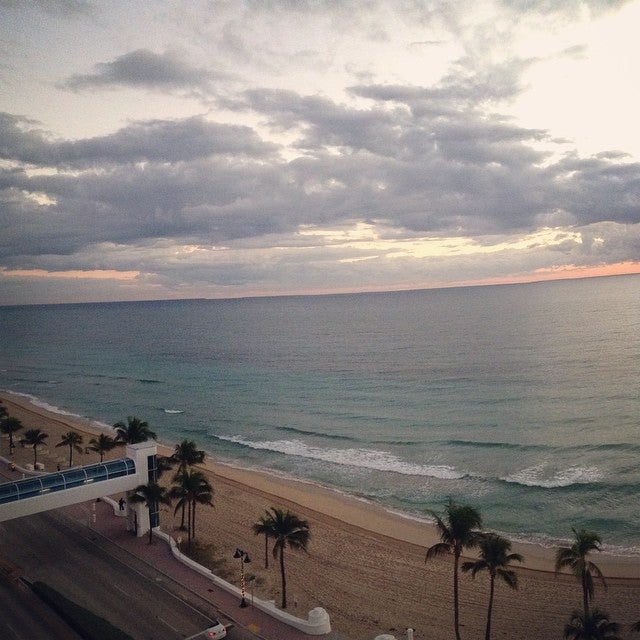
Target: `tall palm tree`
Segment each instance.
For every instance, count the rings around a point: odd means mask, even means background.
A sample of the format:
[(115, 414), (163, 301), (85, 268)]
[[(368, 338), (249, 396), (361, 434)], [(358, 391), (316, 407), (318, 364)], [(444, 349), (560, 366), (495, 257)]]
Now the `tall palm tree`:
[[(136, 503), (140, 503), (144, 502), (150, 512), (154, 511), (159, 503), (166, 504), (171, 504), (171, 498), (166, 488), (153, 482), (137, 486), (132, 494), (128, 498), (129, 502)], [(151, 522), (150, 521), (149, 532), (149, 544), (153, 543)]]
[(116, 441), (120, 444), (134, 444), (157, 438), (155, 433), (151, 431), (147, 422), (135, 417), (129, 416), (126, 424), (121, 421), (113, 425), (117, 432)]
[(70, 430), (70, 431), (62, 435), (59, 443), (55, 445), (56, 447), (69, 446), (69, 467), (72, 467), (73, 453), (74, 449), (77, 453), (82, 453), (82, 449), (81, 445), (83, 441), (82, 435), (76, 431)]
[(471, 506), (458, 504), (450, 499), (445, 508), (445, 516), (443, 520), (436, 512), (430, 511), (430, 515), (435, 519), (441, 542), (429, 547), (427, 551), (425, 561), (437, 556), (448, 554), (454, 555), (453, 587), (454, 607), (454, 627), (456, 640), (460, 640), (459, 621), (459, 569), (460, 557), (464, 549), (476, 547), (479, 543), (481, 534), (477, 530), (482, 527), (482, 521), (480, 513)]
[(512, 562), (523, 562), (523, 555), (516, 553), (508, 553), (511, 549), (511, 542), (495, 533), (483, 536), (479, 544), (480, 550), (480, 556), (478, 560), (462, 563), (462, 572), (470, 571), (473, 578), (479, 571), (488, 571), (490, 580), (489, 598), (485, 636), (485, 640), (490, 640), (491, 634), (491, 625), (496, 577), (500, 577), (511, 589), (518, 589), (517, 575), (513, 570), (508, 568)]
[(570, 620), (565, 626), (563, 637), (572, 640), (623, 640), (619, 634), (620, 625), (609, 620), (608, 614), (595, 609), (591, 612), (587, 614), (576, 610), (572, 614)]
[[(180, 443), (175, 445), (174, 453), (169, 458), (170, 462), (178, 465), (177, 475), (183, 472), (190, 466), (203, 463), (205, 458), (205, 451), (197, 449), (196, 443), (193, 440), (185, 439)], [(181, 508), (181, 522), (180, 529), (185, 530), (185, 509), (186, 505), (183, 501)]]
[(187, 467), (203, 463), (206, 455), (204, 450), (198, 450), (196, 444), (193, 440), (185, 439), (180, 443), (175, 445), (174, 453), (169, 457), (173, 462), (178, 464), (178, 471), (184, 471)]
[(291, 549), (306, 551), (310, 538), (309, 523), (291, 512), (272, 507), (266, 514), (265, 522), (269, 523), (270, 530), (268, 535), (275, 540), (273, 551), (273, 557), (279, 559), (282, 589), (282, 597), (281, 606), (284, 610), (287, 606), (286, 591), (286, 577), (284, 557), (284, 550), (288, 545)]
[(589, 616), (589, 603), (594, 594), (594, 575), (601, 580), (606, 589), (606, 584), (603, 574), (597, 565), (588, 559), (588, 554), (593, 551), (601, 551), (601, 538), (597, 533), (583, 529), (579, 530), (572, 528), (576, 541), (569, 547), (558, 548), (556, 554), (555, 570), (557, 574), (562, 568), (569, 567), (581, 585), (583, 593), (583, 610), (585, 618)]
[(272, 527), (272, 519), (268, 514), (260, 518), (252, 527), (254, 534), (259, 535), (264, 535), (265, 539), (265, 569), (268, 569), (269, 565), (268, 558), (269, 557), (268, 550), (268, 545)]
[(10, 454), (14, 454), (13, 453), (15, 446), (13, 438), (13, 434), (19, 430), (23, 428), (23, 426), (20, 420), (14, 417), (6, 416), (6, 408), (5, 410), (5, 417), (2, 418), (0, 425), (0, 430), (4, 433), (9, 435), (9, 446)]
[(93, 438), (89, 441), (89, 445), (88, 449), (99, 454), (100, 456), (100, 462), (103, 462), (104, 455), (115, 447), (117, 443), (113, 437), (104, 433), (100, 433), (97, 438)]
[(201, 470), (187, 470), (177, 473), (174, 478), (175, 483), (170, 492), (171, 497), (178, 499), (174, 512), (174, 515), (181, 508), (185, 507), (187, 511), (188, 531), (188, 544), (190, 549), (192, 540), (195, 538), (196, 526), (196, 508), (197, 504), (206, 504), (213, 507), (213, 489), (206, 476)]
[(48, 434), (44, 432), (41, 429), (37, 428), (35, 429), (31, 429), (26, 431), (23, 438), (20, 440), (21, 444), (27, 445), (32, 447), (34, 452), (34, 467), (37, 463), (37, 447), (41, 445), (45, 444)]

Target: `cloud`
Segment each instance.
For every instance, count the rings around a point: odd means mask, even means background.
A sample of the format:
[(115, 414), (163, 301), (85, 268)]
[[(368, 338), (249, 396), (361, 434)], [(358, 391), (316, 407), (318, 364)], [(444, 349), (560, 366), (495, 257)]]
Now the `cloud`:
[(24, 118), (0, 112), (0, 158), (33, 165), (63, 168), (68, 167), (90, 167), (99, 164), (117, 164), (147, 161), (156, 162), (176, 162), (218, 155), (249, 156), (259, 158), (273, 153), (277, 148), (274, 144), (262, 141), (256, 133), (246, 126), (221, 124), (207, 121), (202, 115), (179, 120), (155, 120), (135, 123), (107, 136), (73, 141), (54, 140), (42, 130), (34, 128), (35, 123)]
[(200, 90), (208, 88), (213, 82), (220, 79), (221, 75), (208, 69), (190, 65), (182, 54), (176, 51), (167, 51), (161, 55), (147, 49), (138, 49), (122, 55), (110, 62), (95, 64), (95, 73), (74, 74), (61, 84), (62, 88), (81, 90), (100, 88), (132, 87), (166, 91), (185, 90)]
[[(51, 69), (44, 64), (38, 80), (52, 101), (48, 111), (73, 124), (62, 138), (48, 119), (18, 100), (0, 114), (0, 269), (11, 270), (13, 283), (19, 280), (89, 281), (93, 270), (104, 296), (136, 286), (154, 298), (158, 290), (175, 295), (309, 291), (420, 286), (524, 274), (565, 264), (584, 266), (639, 259), (640, 165), (633, 156), (605, 146), (593, 154), (578, 153), (571, 142), (535, 119), (526, 127), (509, 110), (527, 91), (532, 69), (551, 60), (589, 60), (589, 47), (578, 38), (558, 38), (552, 46), (519, 47), (521, 37), (543, 24), (553, 31), (588, 13), (614, 12), (621, 2), (527, 2), (496, 0), (466, 9), (451, 3), (418, 1), (350, 3), (274, 1), (223, 3), (216, 12), (204, 12), (200, 5), (167, 8), (167, 15), (154, 13), (151, 5), (120, 6), (138, 21), (114, 33), (120, 16), (100, 13), (98, 19), (113, 37), (80, 62), (69, 55), (65, 65)], [(140, 16), (151, 17), (159, 30), (149, 39), (141, 30)], [(114, 272), (138, 274), (111, 286), (102, 275)], [(185, 21), (169, 21), (176, 11), (184, 12)], [(11, 60), (16, 69), (22, 64), (17, 52)], [(28, 34), (31, 25), (23, 15), (22, 26)], [(73, 34), (74, 19), (63, 23)]]

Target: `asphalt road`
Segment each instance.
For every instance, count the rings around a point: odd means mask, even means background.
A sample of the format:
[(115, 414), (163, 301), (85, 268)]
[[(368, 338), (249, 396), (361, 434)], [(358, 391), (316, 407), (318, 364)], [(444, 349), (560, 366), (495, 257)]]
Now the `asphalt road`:
[(2, 614), (0, 618), (0, 637), (4, 640), (81, 640), (79, 636), (42, 602), (35, 595), (28, 586), (18, 579), (3, 576), (0, 580), (0, 610)]
[[(72, 600), (111, 622), (137, 640), (175, 640), (189, 637), (208, 627), (219, 615), (208, 602), (197, 598), (144, 563), (140, 562), (88, 529), (54, 511), (0, 523), (0, 558), (20, 567), (26, 579), (44, 581)], [(16, 613), (16, 618), (10, 623), (16, 634), (3, 634), (1, 638), (40, 638), (34, 633), (30, 633), (26, 626), (34, 616)], [(230, 629), (228, 636), (231, 640), (239, 640), (246, 637), (244, 630)]]

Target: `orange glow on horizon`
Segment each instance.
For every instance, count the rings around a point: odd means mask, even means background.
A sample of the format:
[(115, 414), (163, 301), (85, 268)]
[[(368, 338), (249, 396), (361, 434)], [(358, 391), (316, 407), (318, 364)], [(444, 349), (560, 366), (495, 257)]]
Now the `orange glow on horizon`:
[(0, 269), (0, 275), (6, 277), (46, 278), (86, 279), (103, 280), (132, 280), (140, 275), (140, 271), (95, 270), (87, 271), (79, 270), (57, 271), (49, 271), (42, 269), (20, 269), (14, 270), (4, 269)]
[(473, 281), (461, 281), (452, 286), (467, 286), (512, 284), (569, 279), (573, 279), (622, 275), (635, 275), (640, 274), (640, 263), (633, 260), (609, 265), (587, 266), (564, 265), (537, 269), (529, 273), (517, 276), (499, 277)]

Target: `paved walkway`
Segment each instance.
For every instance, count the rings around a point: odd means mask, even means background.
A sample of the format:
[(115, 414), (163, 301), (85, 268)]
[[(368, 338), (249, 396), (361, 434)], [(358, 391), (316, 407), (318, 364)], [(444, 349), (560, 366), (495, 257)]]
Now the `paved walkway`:
[(249, 606), (245, 608), (239, 607), (238, 598), (221, 589), (205, 577), (192, 570), (174, 558), (167, 543), (156, 538), (153, 544), (148, 544), (148, 535), (138, 538), (126, 529), (126, 519), (114, 515), (112, 507), (103, 501), (95, 503), (84, 503), (64, 508), (65, 512), (75, 519), (90, 527), (94, 531), (149, 565), (213, 605), (221, 614), (223, 621), (228, 619), (237, 627), (250, 631), (257, 637), (267, 640), (349, 640), (344, 636), (336, 632), (320, 636), (311, 636), (282, 623), (256, 608)]

